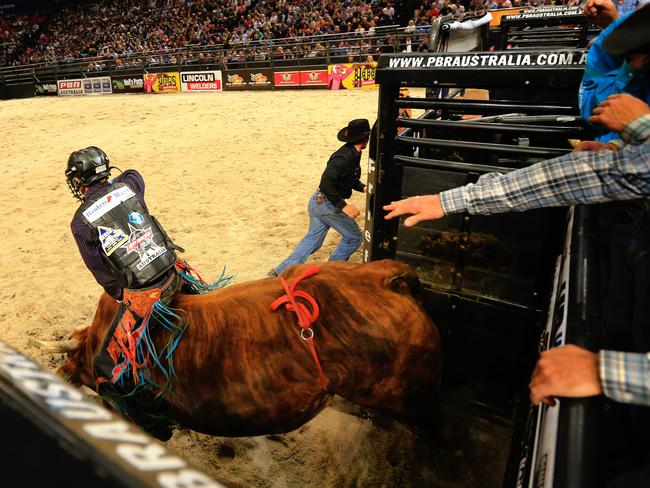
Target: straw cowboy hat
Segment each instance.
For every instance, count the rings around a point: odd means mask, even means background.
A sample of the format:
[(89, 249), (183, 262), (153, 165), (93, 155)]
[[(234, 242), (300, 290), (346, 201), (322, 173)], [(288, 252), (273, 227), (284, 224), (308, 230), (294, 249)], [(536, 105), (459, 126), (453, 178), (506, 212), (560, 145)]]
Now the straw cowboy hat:
[(604, 49), (611, 54), (616, 55), (623, 55), (640, 49), (646, 47), (650, 48), (650, 6), (647, 5), (640, 8), (632, 14), (624, 21), (620, 24), (607, 36), (603, 42)]
[(338, 140), (345, 142), (357, 142), (370, 136), (370, 127), (368, 119), (354, 119), (348, 123), (347, 127), (342, 128), (337, 135)]

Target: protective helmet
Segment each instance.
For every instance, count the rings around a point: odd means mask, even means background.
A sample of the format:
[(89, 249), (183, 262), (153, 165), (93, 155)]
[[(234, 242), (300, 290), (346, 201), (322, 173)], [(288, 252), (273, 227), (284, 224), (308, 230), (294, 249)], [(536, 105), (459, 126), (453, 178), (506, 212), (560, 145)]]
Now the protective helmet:
[(84, 201), (83, 195), (80, 191), (81, 186), (88, 186), (95, 182), (109, 177), (110, 173), (109, 160), (104, 151), (95, 146), (91, 146), (74, 152), (69, 157), (65, 174), (68, 185), (74, 196), (79, 200)]

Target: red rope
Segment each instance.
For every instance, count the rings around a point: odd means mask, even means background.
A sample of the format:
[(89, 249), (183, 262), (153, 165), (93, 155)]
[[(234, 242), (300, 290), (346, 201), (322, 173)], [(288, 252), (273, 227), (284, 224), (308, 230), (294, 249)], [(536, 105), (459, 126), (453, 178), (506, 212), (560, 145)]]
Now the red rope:
[[(322, 388), (326, 391), (327, 389), (328, 380), (324, 374), (316, 351), (313, 339), (314, 335), (311, 325), (318, 319), (319, 313), (319, 308), (317, 303), (313, 297), (307, 293), (300, 290), (296, 291), (295, 288), (300, 281), (314, 275), (319, 272), (318, 266), (311, 266), (302, 274), (289, 286), (281, 275), (280, 280), (284, 289), (286, 294), (275, 300), (270, 306), (272, 311), (276, 311), (280, 306), (284, 305), (287, 310), (296, 313), (301, 330), (301, 337), (307, 344), (317, 367)], [(304, 304), (295, 300), (300, 297), (311, 306), (311, 310)]]

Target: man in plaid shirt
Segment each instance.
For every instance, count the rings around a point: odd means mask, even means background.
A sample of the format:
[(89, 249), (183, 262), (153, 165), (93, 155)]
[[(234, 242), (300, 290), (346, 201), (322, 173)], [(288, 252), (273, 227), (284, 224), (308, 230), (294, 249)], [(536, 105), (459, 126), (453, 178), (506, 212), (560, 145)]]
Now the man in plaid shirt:
[[(615, 152), (607, 144), (590, 146), (588, 152), (582, 150), (505, 174), (493, 173), (482, 175), (476, 183), (449, 190), (436, 195), (417, 196), (386, 205), (387, 219), (407, 214), (413, 214), (403, 222), (408, 228), (421, 221), (441, 218), (448, 214), (463, 212), (484, 215), (544, 207), (599, 203), (608, 201), (635, 199), (650, 195), (650, 105), (628, 94), (611, 96), (596, 108), (590, 120), (620, 133), (627, 145)], [(642, 354), (604, 350), (594, 353), (571, 344), (543, 352), (531, 379), (531, 400), (535, 403), (555, 404), (553, 397), (582, 397), (602, 394), (620, 402), (650, 405), (650, 353)]]

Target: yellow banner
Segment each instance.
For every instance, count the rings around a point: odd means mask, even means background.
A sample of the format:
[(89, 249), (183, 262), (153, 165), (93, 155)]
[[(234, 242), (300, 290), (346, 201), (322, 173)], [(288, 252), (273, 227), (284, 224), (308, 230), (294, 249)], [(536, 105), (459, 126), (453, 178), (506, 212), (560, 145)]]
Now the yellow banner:
[(180, 92), (180, 72), (164, 72), (162, 73), (147, 73), (143, 75), (145, 92), (150, 93), (159, 93)]
[(375, 77), (377, 62), (368, 62), (364, 63), (345, 63), (330, 65), (328, 67), (328, 87), (333, 90), (344, 89), (373, 88), (377, 86), (375, 83)]

